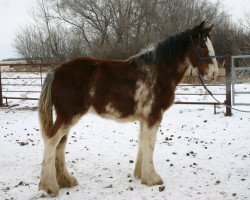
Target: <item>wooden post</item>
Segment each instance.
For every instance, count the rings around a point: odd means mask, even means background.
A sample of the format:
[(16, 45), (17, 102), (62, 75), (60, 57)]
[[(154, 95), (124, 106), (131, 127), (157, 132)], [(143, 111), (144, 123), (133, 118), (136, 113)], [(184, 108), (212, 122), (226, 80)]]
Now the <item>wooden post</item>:
[(1, 75), (1, 65), (0, 67), (0, 106), (3, 106), (3, 99), (2, 96), (3, 98), (2, 92), (2, 88)]
[(227, 55), (227, 62), (225, 71), (226, 73), (226, 97), (225, 104), (229, 106), (230, 106), (230, 107), (226, 107), (226, 111), (225, 116), (232, 116), (232, 112), (231, 108), (229, 108), (232, 106), (231, 100), (232, 96), (230, 95), (232, 95), (231, 86), (231, 71), (232, 57), (231, 55)]

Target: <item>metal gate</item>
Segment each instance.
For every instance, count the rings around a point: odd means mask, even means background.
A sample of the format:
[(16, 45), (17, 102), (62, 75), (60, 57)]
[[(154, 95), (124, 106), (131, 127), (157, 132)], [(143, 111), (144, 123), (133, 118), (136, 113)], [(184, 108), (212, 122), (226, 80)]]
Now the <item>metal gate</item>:
[[(232, 91), (232, 104), (235, 105), (239, 105), (250, 106), (250, 55), (239, 55), (235, 56), (232, 56), (231, 59), (231, 73)], [(246, 95), (248, 95), (249, 96), (248, 101), (244, 101), (237, 99), (237, 98), (245, 96)], [(243, 89), (239, 86), (243, 84), (243, 83), (248, 84), (249, 84), (249, 87), (246, 87)]]

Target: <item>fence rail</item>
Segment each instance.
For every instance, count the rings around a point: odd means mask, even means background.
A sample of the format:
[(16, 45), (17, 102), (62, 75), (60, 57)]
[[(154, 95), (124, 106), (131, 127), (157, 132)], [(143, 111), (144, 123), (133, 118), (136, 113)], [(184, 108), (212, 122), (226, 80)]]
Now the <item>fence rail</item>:
[[(39, 94), (40, 93), (43, 81), (48, 70), (52, 68), (52, 66), (58, 65), (61, 63), (46, 63), (16, 64), (0, 63), (0, 105), (3, 105), (3, 100), (5, 100), (5, 104), (8, 105), (8, 100), (38, 100)], [(215, 93), (215, 95), (225, 96), (225, 100), (230, 106), (231, 98), (231, 90), (228, 84), (225, 84), (225, 79), (229, 79), (227, 74), (221, 74), (219, 78), (221, 78), (221, 83), (208, 84), (212, 87), (217, 86), (221, 86), (226, 87), (225, 93)], [(183, 104), (206, 105), (214, 105), (214, 111), (216, 114), (216, 107), (218, 103), (213, 101), (209, 102), (187, 101), (176, 101), (175, 104)], [(189, 84), (183, 83), (178, 86), (178, 88), (187, 87), (203, 87), (199, 82), (198, 78), (193, 75), (184, 80), (191, 82), (195, 82), (198, 84)], [(176, 91), (176, 96), (193, 96), (210, 95), (205, 93), (196, 93)], [(225, 70), (223, 70), (227, 73), (229, 66), (229, 62), (228, 56), (224, 56), (225, 61), (226, 59)], [(227, 110), (226, 115), (231, 115), (231, 110)], [(25, 93), (21, 96), (16, 96), (17, 93)], [(28, 96), (28, 95), (32, 94), (32, 97)], [(230, 100), (228, 99), (230, 95)]]

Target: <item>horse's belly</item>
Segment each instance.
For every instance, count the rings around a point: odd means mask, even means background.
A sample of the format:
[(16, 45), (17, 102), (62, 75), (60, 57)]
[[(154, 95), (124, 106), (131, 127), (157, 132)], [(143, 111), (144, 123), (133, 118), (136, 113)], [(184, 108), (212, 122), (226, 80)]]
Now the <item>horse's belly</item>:
[(88, 112), (93, 114), (100, 115), (98, 116), (102, 117), (106, 119), (109, 119), (120, 122), (131, 122), (139, 120), (139, 116), (137, 116), (134, 112), (133, 114), (125, 115), (119, 111), (117, 110), (109, 104), (105, 106), (105, 111), (101, 112), (99, 112), (92, 106), (90, 107)]

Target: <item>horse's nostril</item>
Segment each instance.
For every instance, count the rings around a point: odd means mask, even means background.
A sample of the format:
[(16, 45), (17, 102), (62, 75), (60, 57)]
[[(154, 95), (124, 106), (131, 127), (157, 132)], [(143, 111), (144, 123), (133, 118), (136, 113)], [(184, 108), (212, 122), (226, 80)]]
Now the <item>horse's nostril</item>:
[(216, 73), (214, 70), (213, 75), (214, 78), (216, 74)]

